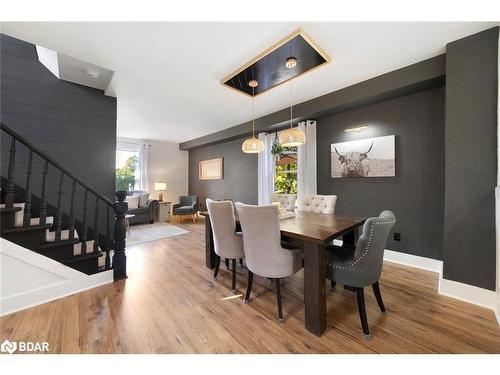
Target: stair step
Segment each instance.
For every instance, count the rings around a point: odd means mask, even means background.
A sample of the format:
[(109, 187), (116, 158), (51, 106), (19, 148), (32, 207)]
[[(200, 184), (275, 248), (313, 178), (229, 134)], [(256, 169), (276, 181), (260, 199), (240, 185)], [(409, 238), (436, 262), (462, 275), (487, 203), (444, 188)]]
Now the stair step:
[(90, 252), (85, 255), (81, 255), (75, 256), (71, 259), (64, 263), (71, 264), (83, 261), (94, 258), (102, 257), (105, 254), (100, 251), (99, 251), (96, 253)]
[[(76, 242), (73, 248), (73, 252), (74, 256), (77, 256), (81, 255), (81, 250), (82, 242)], [(93, 251), (94, 241), (95, 240), (90, 240), (86, 242), (86, 253), (88, 254)], [(99, 250), (102, 251), (102, 250), (99, 246)]]
[[(1, 207), (0, 209), (0, 213), (4, 213), (17, 212), (22, 210), (22, 208), (20, 207), (10, 207), (12, 208)], [(3, 203), (2, 206), (5, 206)]]
[(49, 249), (59, 247), (64, 247), (64, 246), (77, 244), (79, 241), (79, 239), (73, 239), (71, 240), (67, 239), (69, 240), (64, 240), (55, 242), (51, 242), (40, 245), (39, 248), (41, 250)]
[[(15, 225), (17, 227), (21, 227), (23, 224), (23, 220), (25, 203), (14, 203), (14, 208), (20, 208), (20, 210), (13, 211), (15, 212), (14, 226)], [(5, 209), (5, 204), (0, 204), (0, 208)]]
[[(47, 230), (46, 237), (46, 242), (55, 242), (55, 238), (56, 232)], [(61, 230), (61, 240), (68, 240), (70, 232), (69, 229), (64, 229), (66, 230)], [(74, 238), (77, 239), (78, 239), (78, 234), (76, 230), (74, 230)]]
[(27, 227), (17, 227), (10, 229), (6, 229), (2, 231), (2, 234), (21, 233), (26, 232), (40, 230), (46, 230), (48, 231), (52, 226), (52, 224), (44, 224), (42, 225), (35, 225)]
[[(34, 218), (31, 218), (30, 221), (30, 225), (39, 225), (40, 223), (40, 218), (38, 217)], [(53, 226), (54, 221), (54, 217), (52, 216), (47, 216), (46, 219), (46, 224), (52, 224)]]

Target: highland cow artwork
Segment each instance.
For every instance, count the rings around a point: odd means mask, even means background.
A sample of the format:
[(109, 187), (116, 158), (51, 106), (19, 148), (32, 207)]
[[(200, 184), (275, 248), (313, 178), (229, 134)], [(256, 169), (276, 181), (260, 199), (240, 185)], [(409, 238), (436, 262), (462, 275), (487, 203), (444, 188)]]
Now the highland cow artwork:
[(395, 135), (378, 137), (331, 144), (331, 178), (337, 178), (364, 177), (395, 177)]

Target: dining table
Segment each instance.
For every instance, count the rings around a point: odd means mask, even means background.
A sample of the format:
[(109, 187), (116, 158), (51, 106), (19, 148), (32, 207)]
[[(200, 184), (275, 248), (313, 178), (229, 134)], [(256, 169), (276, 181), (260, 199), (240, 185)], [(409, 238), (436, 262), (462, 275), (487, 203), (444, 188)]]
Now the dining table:
[[(326, 329), (327, 325), (326, 300), (326, 248), (335, 238), (342, 238), (343, 246), (355, 248), (356, 243), (359, 236), (360, 230), (366, 219), (360, 217), (297, 211), (293, 217), (280, 219), (281, 239), (291, 245), (303, 249), (304, 259), (304, 288), (305, 322), (306, 329), (320, 337)], [(205, 227), (206, 267), (212, 270), (215, 266), (216, 257), (210, 218), (207, 210), (200, 213), (205, 219)], [(240, 230), (238, 218), (236, 216), (236, 230)]]

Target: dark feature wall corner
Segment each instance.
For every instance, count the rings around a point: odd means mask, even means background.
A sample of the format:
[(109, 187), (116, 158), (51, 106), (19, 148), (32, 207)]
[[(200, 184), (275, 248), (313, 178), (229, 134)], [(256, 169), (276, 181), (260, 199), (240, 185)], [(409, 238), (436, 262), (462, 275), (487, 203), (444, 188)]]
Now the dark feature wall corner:
[[(88, 183), (101, 193), (114, 200), (117, 117), (117, 107), (116, 98), (105, 96), (104, 91), (60, 80), (38, 61), (35, 45), (0, 33), (1, 97), (1, 121), (55, 159), (64, 167)], [(16, 156), (16, 184), (24, 188), (27, 166), (27, 150), (20, 144)], [(40, 158), (34, 157), (33, 194), (40, 196), (42, 165)], [(8, 137), (2, 137), (2, 176), (6, 175), (8, 159), (4, 157), (8, 151)], [(49, 191), (48, 202), (54, 204), (58, 192)], [(63, 196), (63, 208), (68, 210), (69, 200), (69, 194)], [(57, 180), (59, 176), (49, 167), (49, 177)], [(71, 188), (69, 179), (66, 179), (64, 189), (67, 193)], [(79, 199), (75, 205), (83, 205)], [(77, 194), (83, 193), (77, 189)]]
[[(249, 204), (257, 204), (258, 198), (258, 176), (257, 172), (258, 168), (257, 161), (258, 159), (256, 154), (246, 154), (242, 152), (241, 147), (244, 139), (236, 139), (236, 140), (209, 146), (189, 151), (189, 194), (199, 196), (202, 211), (205, 209), (205, 198), (220, 199), (231, 199)], [(224, 179), (220, 180), (199, 180), (199, 162), (203, 160), (213, 159), (221, 157), (224, 158)]]
[(496, 27), (447, 44), (446, 61), (446, 128), (445, 160), (446, 166), (445, 189), (444, 263), (443, 276), (447, 279), (495, 291), (496, 257), (495, 230), (495, 203), (494, 192), (496, 184), (497, 167), (498, 41), (499, 28)]
[[(383, 209), (389, 209), (395, 212), (398, 221), (393, 231), (401, 233), (401, 241), (388, 240), (387, 249), (442, 260), (442, 248), (444, 196), (444, 88), (441, 87), (341, 113), (317, 119), (317, 142), (318, 194), (337, 194), (336, 214), (355, 215), (364, 217), (377, 216)], [(396, 138), (396, 177), (376, 178), (331, 178), (331, 143), (395, 134)], [(368, 129), (361, 133), (346, 133), (344, 130), (361, 124), (368, 125)]]

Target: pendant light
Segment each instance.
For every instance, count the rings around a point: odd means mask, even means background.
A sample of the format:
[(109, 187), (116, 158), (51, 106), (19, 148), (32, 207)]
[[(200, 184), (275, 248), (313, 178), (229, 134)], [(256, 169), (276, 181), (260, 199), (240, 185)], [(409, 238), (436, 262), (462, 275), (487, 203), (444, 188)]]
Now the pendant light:
[[(293, 128), (293, 101), (292, 80), (290, 80), (290, 128), (288, 128), (279, 133), (279, 142), (281, 146), (286, 147), (292, 147), (301, 145), (306, 142), (306, 135), (299, 127)], [(291, 57), (286, 60), (285, 65), (288, 69), (293, 69), (297, 64), (297, 60), (293, 57)]]
[(248, 83), (252, 90), (252, 137), (245, 140), (242, 145), (242, 151), (245, 153), (259, 153), (264, 151), (264, 145), (263, 141), (255, 137), (255, 89), (258, 85), (258, 81), (252, 80)]

